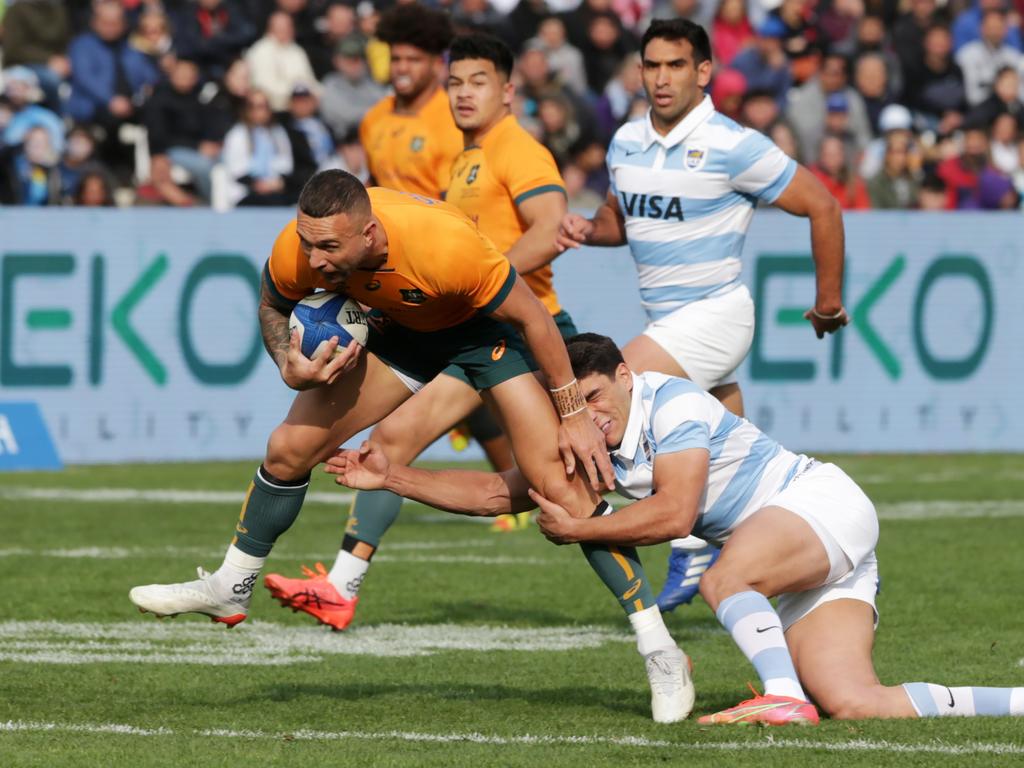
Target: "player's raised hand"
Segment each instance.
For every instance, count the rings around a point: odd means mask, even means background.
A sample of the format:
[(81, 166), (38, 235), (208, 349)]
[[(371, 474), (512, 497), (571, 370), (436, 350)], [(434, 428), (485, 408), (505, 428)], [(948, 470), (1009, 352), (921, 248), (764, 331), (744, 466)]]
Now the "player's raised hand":
[(815, 331), (817, 338), (822, 339), (827, 334), (833, 333), (849, 323), (849, 317), (844, 307), (840, 304), (837, 309), (831, 307), (826, 310), (819, 309), (817, 305), (804, 313), (804, 318), (810, 321)]
[(568, 544), (577, 541), (573, 536), (575, 520), (564, 508), (547, 499), (531, 488), (527, 490), (531, 499), (538, 505), (540, 512), (537, 518), (538, 525), (542, 533), (552, 542), (558, 544)]
[(325, 472), (335, 475), (335, 483), (357, 490), (377, 490), (385, 487), (391, 464), (378, 445), (365, 440), (358, 450), (342, 449), (326, 461)]
[(567, 474), (571, 476), (574, 472), (578, 458), (594, 491), (599, 492), (608, 489), (614, 488), (615, 477), (608, 454), (604, 435), (596, 426), (588, 411), (584, 410), (579, 413), (562, 418), (559, 430), (559, 449)]
[(301, 350), (301, 343), (298, 331), (293, 329), (290, 336), (288, 352), (281, 370), (282, 379), (291, 389), (302, 390), (332, 383), (342, 374), (352, 369), (358, 364), (362, 350), (361, 346), (353, 339), (346, 348), (338, 352), (339, 339), (335, 336), (330, 339), (316, 358), (308, 360)]
[(595, 226), (593, 222), (577, 214), (569, 213), (564, 216), (560, 225), (555, 244), (559, 254), (570, 248), (577, 248), (585, 243), (594, 230)]

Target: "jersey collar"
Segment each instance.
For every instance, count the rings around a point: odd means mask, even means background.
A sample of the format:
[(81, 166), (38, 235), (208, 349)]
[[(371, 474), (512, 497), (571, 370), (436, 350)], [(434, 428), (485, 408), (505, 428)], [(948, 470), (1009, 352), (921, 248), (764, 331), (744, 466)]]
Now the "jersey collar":
[(632, 393), (628, 420), (620, 446), (611, 453), (611, 457), (632, 462), (635, 458), (638, 448), (644, 420), (642, 404), (642, 392), (643, 384), (635, 374), (631, 374), (632, 378)]
[(650, 148), (654, 143), (658, 143), (667, 149), (685, 140), (695, 129), (709, 118), (714, 112), (714, 107), (710, 96), (706, 94), (701, 103), (696, 107), (665, 136), (658, 135), (653, 126), (650, 109), (644, 121), (645, 134), (643, 147), (644, 151)]

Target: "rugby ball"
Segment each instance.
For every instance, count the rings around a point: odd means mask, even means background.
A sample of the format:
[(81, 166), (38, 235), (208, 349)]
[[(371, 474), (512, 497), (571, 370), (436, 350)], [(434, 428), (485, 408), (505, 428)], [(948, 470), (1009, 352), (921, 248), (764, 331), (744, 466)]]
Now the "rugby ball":
[(318, 292), (303, 299), (294, 308), (290, 317), (289, 330), (298, 330), (302, 354), (311, 359), (320, 355), (331, 338), (338, 336), (338, 351), (345, 349), (353, 339), (365, 347), (368, 335), (368, 329), (366, 317), (359, 304), (346, 296), (331, 292)]

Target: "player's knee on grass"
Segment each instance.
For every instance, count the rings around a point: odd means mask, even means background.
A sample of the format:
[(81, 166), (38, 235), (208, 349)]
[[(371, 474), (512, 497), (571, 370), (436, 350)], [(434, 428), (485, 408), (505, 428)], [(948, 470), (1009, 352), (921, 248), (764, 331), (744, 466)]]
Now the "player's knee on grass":
[(287, 425), (283, 424), (275, 429), (268, 440), (266, 456), (263, 465), (269, 473), (281, 480), (288, 481), (298, 479), (308, 475), (317, 464), (325, 458), (326, 446), (310, 445), (308, 441), (300, 439), (296, 432)]

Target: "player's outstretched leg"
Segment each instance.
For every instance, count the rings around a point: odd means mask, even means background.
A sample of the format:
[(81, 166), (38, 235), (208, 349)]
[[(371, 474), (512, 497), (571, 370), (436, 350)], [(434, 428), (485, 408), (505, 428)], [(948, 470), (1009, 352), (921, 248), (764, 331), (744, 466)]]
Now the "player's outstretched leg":
[(701, 576), (717, 561), (721, 549), (695, 536), (690, 536), (684, 539), (672, 540), (668, 571), (664, 587), (657, 597), (657, 605), (663, 613), (669, 612), (682, 605), (689, 604), (698, 593)]
[[(875, 613), (872, 603), (873, 595), (868, 591), (859, 599), (838, 599), (822, 603), (791, 625), (786, 635), (800, 677), (807, 691), (829, 716), (836, 719), (897, 718), (961, 716), (1024, 716), (1024, 688), (950, 687), (928, 683), (908, 683), (892, 686), (882, 685), (876, 676), (871, 657), (875, 633)], [(855, 579), (843, 587), (848, 594), (858, 594), (859, 587)]]
[[(670, 636), (655, 602), (652, 590), (635, 548), (598, 545), (580, 545), (591, 567), (620, 603), (636, 633), (638, 650), (644, 658), (652, 693), (652, 714), (657, 722), (673, 722), (684, 719), (692, 710), (694, 695), (688, 660)], [(579, 473), (568, 479), (558, 450), (558, 421), (547, 394), (533, 375), (525, 374), (505, 381), (485, 391), (484, 396), (501, 416), (512, 444), (517, 463), (529, 484), (544, 496), (578, 516), (607, 514), (612, 511), (607, 502), (601, 501)]]
[[(304, 576), (290, 578), (277, 573), (267, 574), (264, 582), (271, 595), (285, 607), (307, 613), (334, 630), (343, 630), (353, 621), (360, 589), (382, 539), (398, 517), (402, 502), (402, 498), (388, 491), (359, 491), (353, 502), (338, 555), (329, 571), (320, 563), (315, 563), (315, 570), (303, 567)], [(479, 394), (466, 383), (452, 376), (439, 375), (408, 401), (376, 426), (370, 439), (377, 443), (392, 462), (407, 465), (455, 422), (463, 418), (480, 404)]]
[(268, 442), (266, 458), (256, 473), (247, 493), (233, 538), (221, 566), (212, 575), (201, 571), (199, 580), (183, 583), (134, 587), (129, 594), (130, 599), (140, 610), (162, 616), (195, 612), (232, 626), (246, 618), (254, 584), (277, 538), (291, 526), (300, 511), (308, 486), (311, 469), (335, 450), (336, 446), (393, 410), (411, 394), (405, 384), (374, 355), (366, 353), (355, 368), (344, 375), (334, 384), (300, 392), (296, 397), (285, 421), (274, 430)]

